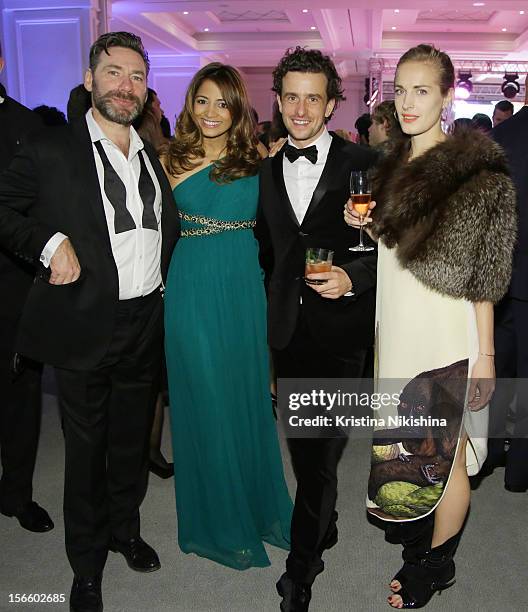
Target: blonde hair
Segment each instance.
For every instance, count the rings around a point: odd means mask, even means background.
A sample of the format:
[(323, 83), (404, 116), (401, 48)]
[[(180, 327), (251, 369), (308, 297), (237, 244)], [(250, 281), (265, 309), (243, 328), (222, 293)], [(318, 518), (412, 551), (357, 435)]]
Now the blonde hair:
[(396, 70), (403, 64), (410, 61), (433, 64), (437, 67), (439, 75), (439, 84), (442, 95), (444, 96), (448, 93), (449, 89), (453, 88), (455, 84), (455, 72), (453, 64), (449, 56), (432, 45), (426, 44), (421, 44), (410, 49), (400, 57), (397, 65)]

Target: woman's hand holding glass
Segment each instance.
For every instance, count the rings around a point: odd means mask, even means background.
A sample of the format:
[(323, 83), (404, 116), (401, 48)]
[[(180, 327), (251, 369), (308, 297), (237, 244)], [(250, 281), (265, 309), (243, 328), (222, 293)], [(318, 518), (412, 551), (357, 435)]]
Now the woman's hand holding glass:
[(370, 216), (371, 211), (375, 208), (377, 202), (371, 200), (369, 204), (369, 209), (366, 215), (362, 217), (353, 205), (351, 197), (346, 203), (344, 209), (344, 221), (350, 226), (358, 229), (362, 226), (372, 239), (375, 240), (371, 232), (368, 227), (368, 224), (372, 222), (372, 218)]

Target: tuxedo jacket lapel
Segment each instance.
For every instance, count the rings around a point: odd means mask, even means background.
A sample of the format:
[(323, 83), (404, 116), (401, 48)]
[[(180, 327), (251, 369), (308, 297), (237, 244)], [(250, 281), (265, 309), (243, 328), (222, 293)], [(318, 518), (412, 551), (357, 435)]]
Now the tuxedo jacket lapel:
[(282, 148), (272, 159), (272, 172), (274, 181), (280, 200), (283, 204), (290, 218), (298, 229), (300, 225), (289, 198), (285, 184), (283, 170), (283, 165), (284, 151)]
[(85, 117), (72, 124), (72, 129), (77, 141), (76, 144), (76, 154), (79, 159), (79, 166), (82, 172), (82, 179), (85, 198), (89, 204), (95, 217), (98, 226), (108, 247), (111, 248), (107, 222), (104, 209), (99, 181), (96, 168), (93, 147), (86, 122)]
[(324, 168), (313, 194), (309, 205), (303, 220), (303, 224), (315, 210), (317, 208), (325, 194), (331, 185), (334, 184), (334, 178), (339, 169), (339, 139), (334, 136), (330, 147)]

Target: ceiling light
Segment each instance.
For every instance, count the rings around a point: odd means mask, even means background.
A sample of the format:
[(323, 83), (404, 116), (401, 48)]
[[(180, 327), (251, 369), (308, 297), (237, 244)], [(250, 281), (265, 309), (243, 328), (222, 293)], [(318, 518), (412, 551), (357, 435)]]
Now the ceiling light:
[(397, 29), (396, 26), (392, 26), (391, 28), (392, 30), (396, 30)]
[(303, 9), (302, 11), (303, 13), (307, 13), (310, 11), (307, 9)]
[(501, 32), (502, 31), (503, 32), (507, 32), (507, 28), (502, 28)]
[(485, 4), (484, 2), (475, 2), (474, 1), (473, 6), (477, 7), (481, 7), (486, 5)]
[(519, 76), (517, 73), (505, 73), (503, 83), (501, 87), (502, 94), (508, 99), (514, 99), (520, 91), (520, 86), (518, 82)]
[(401, 11), (399, 9), (395, 9), (394, 12), (394, 13), (398, 13)]
[(184, 16), (185, 15), (188, 15), (189, 13), (189, 11), (183, 11)]
[(467, 100), (470, 96), (473, 89), (473, 85), (471, 81), (472, 76), (471, 72), (463, 73), (465, 72), (459, 72), (455, 90), (455, 98), (462, 100)]
[(315, 26), (311, 26), (310, 28), (311, 30), (315, 30), (318, 28)]
[(205, 27), (207, 28), (203, 28), (204, 33), (205, 32), (209, 32), (209, 28)]
[(525, 13), (525, 11), (524, 10), (520, 10), (519, 13), (520, 15), (524, 15)]

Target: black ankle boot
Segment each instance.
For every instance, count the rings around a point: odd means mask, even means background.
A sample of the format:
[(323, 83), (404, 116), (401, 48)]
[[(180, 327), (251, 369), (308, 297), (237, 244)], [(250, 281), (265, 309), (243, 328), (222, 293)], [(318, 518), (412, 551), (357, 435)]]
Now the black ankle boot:
[[(412, 570), (412, 566), (418, 564), (420, 560), (431, 547), (432, 538), (434, 526), (434, 514), (417, 521), (408, 522), (398, 525), (398, 539), (403, 546), (402, 557), (404, 564), (394, 577), (391, 582), (397, 581), (403, 586), (406, 580), (406, 576), (410, 565)], [(395, 592), (394, 590), (391, 585), (391, 589)]]
[(419, 558), (418, 563), (408, 563), (405, 578), (405, 582), (402, 587), (395, 595), (400, 595), (403, 609), (416, 609), (424, 607), (436, 592), (440, 593), (454, 584), (455, 566), (453, 558), (460, 539), (460, 532), (442, 544), (427, 551)]

